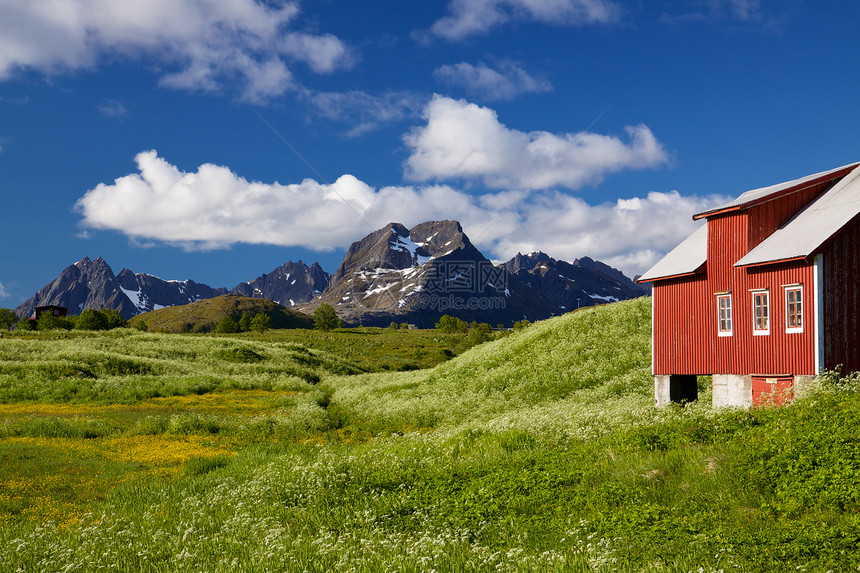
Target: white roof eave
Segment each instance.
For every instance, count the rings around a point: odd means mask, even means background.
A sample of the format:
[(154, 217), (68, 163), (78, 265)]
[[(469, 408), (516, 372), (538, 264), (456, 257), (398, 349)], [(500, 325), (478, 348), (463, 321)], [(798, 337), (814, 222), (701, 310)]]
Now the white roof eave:
[(762, 188), (747, 191), (739, 196), (734, 200), (724, 204), (693, 215), (696, 219), (729, 209), (738, 208), (746, 204), (761, 200), (794, 187), (802, 187), (806, 184), (817, 179), (824, 178), (850, 168), (856, 168), (860, 163), (852, 163), (830, 170), (810, 175), (797, 179)]
[(832, 236), (860, 214), (860, 169), (855, 169), (837, 184), (810, 204), (735, 263), (737, 267), (763, 264), (809, 257)]
[(707, 225), (703, 224), (695, 231), (642, 275), (638, 280), (640, 283), (659, 279), (691, 274), (695, 272), (707, 261)]

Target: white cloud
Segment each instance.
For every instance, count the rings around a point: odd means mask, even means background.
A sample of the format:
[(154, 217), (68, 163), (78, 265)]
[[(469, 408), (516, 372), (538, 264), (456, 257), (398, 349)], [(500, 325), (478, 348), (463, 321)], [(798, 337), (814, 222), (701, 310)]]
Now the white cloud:
[(620, 9), (616, 3), (610, 0), (451, 0), (449, 7), (449, 15), (438, 20), (431, 27), (431, 34), (450, 40), (461, 40), (470, 36), (486, 33), (493, 28), (512, 20), (531, 20), (556, 25), (608, 24), (618, 21), (620, 14)]
[(760, 0), (727, 0), (728, 8), (732, 16), (737, 19), (743, 21), (748, 21), (757, 20), (760, 16)]
[(98, 106), (98, 111), (104, 116), (112, 118), (120, 118), (127, 115), (128, 111), (124, 104), (118, 100), (106, 99)]
[(507, 260), (518, 252), (527, 253), (539, 249), (556, 258), (571, 261), (576, 258), (588, 256), (620, 269), (631, 277), (642, 273), (696, 229), (702, 223), (693, 221), (690, 216), (729, 199), (722, 196), (682, 196), (677, 191), (648, 193), (646, 197), (628, 199), (591, 206), (581, 199), (556, 191), (535, 193), (520, 205), (516, 212), (516, 223), (511, 227), (492, 225), (485, 231), (481, 229), (473, 238), (476, 244), (488, 245), (497, 259)]
[(500, 123), (494, 111), (465, 101), (436, 96), (425, 109), (426, 125), (414, 129), (403, 138), (412, 153), (405, 163), (406, 177), (418, 181), (453, 179), (481, 180), (488, 187), (539, 189), (559, 186), (574, 189), (600, 182), (604, 175), (624, 169), (654, 167), (669, 160), (665, 151), (646, 125), (626, 127), (628, 139), (626, 143), (617, 137), (587, 132), (558, 135), (541, 131), (527, 133), (511, 129)]
[(331, 34), (326, 34), (317, 36), (303, 33), (293, 33), (284, 37), (281, 46), (281, 51), (307, 63), (313, 70), (319, 73), (330, 73), (341, 67), (352, 65), (355, 57), (337, 37)]
[(11, 296), (11, 295), (3, 283), (0, 283), (0, 298), (6, 298)]
[(641, 273), (695, 229), (691, 214), (727, 201), (726, 197), (683, 196), (675, 191), (596, 205), (558, 191), (500, 191), (477, 196), (445, 185), (394, 186), (375, 189), (351, 175), (343, 175), (330, 186), (308, 179), (296, 184), (250, 182), (225, 167), (204, 163), (194, 172), (183, 172), (150, 150), (136, 156), (139, 172), (116, 179), (112, 184), (101, 184), (87, 192), (76, 204), (83, 229), (120, 231), (138, 245), (166, 243), (189, 249), (225, 248), (236, 243), (300, 246), (317, 250), (341, 248), (394, 220), (409, 226), (428, 220), (458, 219), (474, 243), (490, 258), (504, 260), (517, 253), (539, 249), (565, 261), (586, 255), (611, 264), (631, 275)]
[(353, 56), (342, 42), (330, 34), (314, 35), (287, 30), (299, 12), (296, 2), (286, 2), (276, 7), (258, 0), (136, 0), (27, 0), (0, 0), (0, 80), (9, 78), (16, 70), (33, 69), (49, 74), (95, 67), (100, 61), (110, 58), (144, 59), (162, 69), (161, 84), (169, 87), (212, 91), (235, 85), (240, 98), (257, 102), (283, 93), (294, 84), (284, 60), (303, 62), (316, 72), (327, 72), (351, 64)]
[(468, 93), (490, 100), (510, 100), (524, 93), (540, 93), (552, 90), (552, 85), (546, 80), (534, 77), (516, 63), (509, 61), (501, 61), (495, 70), (483, 62), (474, 65), (464, 62), (452, 65), (446, 65), (436, 69), (433, 75), (437, 79), (450, 84), (464, 87)]
[(748, 23), (756, 23), (764, 19), (764, 13), (763, 13), (760, 0), (701, 0), (693, 5), (694, 11), (686, 16), (695, 18), (697, 16), (701, 19), (710, 21), (731, 20)]
[(731, 22), (760, 27), (765, 30), (779, 29), (788, 14), (787, 10), (778, 6), (770, 6), (768, 11), (763, 10), (760, 0), (699, 0), (687, 5), (675, 7), (673, 11), (663, 14), (661, 21), (671, 23), (702, 22), (716, 24)]
[(348, 175), (329, 187), (310, 180), (291, 185), (267, 184), (246, 181), (225, 167), (208, 164), (201, 165), (195, 173), (185, 173), (158, 156), (155, 151), (146, 151), (135, 156), (139, 172), (119, 178), (111, 185), (101, 184), (86, 193), (76, 204), (76, 208), (83, 216), (82, 226), (93, 229), (115, 229), (141, 242), (154, 240), (178, 245), (191, 249), (222, 248), (238, 242), (283, 245), (303, 245), (313, 248), (328, 249), (348, 243), (353, 237), (357, 211), (362, 211), (362, 198), (371, 193), (364, 185)]
[(321, 116), (351, 125), (348, 135), (355, 136), (371, 131), (385, 124), (400, 121), (407, 118), (419, 117), (428, 97), (407, 91), (391, 91), (380, 95), (376, 95), (361, 91), (339, 92), (323, 92), (307, 90), (304, 93), (305, 97)]

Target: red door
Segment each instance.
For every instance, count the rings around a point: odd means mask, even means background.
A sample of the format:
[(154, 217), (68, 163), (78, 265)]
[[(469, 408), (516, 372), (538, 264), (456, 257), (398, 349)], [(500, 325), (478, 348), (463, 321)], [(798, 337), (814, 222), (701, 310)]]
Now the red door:
[(793, 376), (786, 376), (752, 376), (752, 400), (754, 405), (782, 405), (789, 401), (793, 398)]

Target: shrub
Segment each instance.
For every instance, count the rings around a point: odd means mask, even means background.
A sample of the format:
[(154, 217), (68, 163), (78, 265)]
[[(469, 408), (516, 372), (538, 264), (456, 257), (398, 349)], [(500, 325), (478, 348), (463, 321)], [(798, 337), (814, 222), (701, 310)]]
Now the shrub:
[(214, 328), (214, 332), (220, 334), (235, 333), (239, 332), (239, 325), (232, 317), (226, 316), (219, 321)]
[(107, 318), (101, 311), (93, 309), (87, 309), (82, 311), (76, 321), (75, 328), (79, 330), (107, 330)]
[(448, 315), (443, 315), (435, 325), (435, 329), (448, 333), (465, 333), (468, 329), (468, 324), (458, 318)]
[(127, 322), (117, 310), (111, 309), (102, 309), (99, 311), (104, 317), (107, 324), (107, 329), (122, 328), (126, 326)]
[(18, 321), (17, 315), (11, 310), (7, 308), (0, 308), (0, 329), (4, 329), (8, 330), (14, 324)]
[(69, 318), (55, 316), (50, 313), (43, 313), (36, 321), (37, 329), (41, 331), (56, 330), (62, 329), (65, 330), (69, 330), (73, 328), (74, 324), (74, 320)]
[(489, 337), (488, 333), (480, 329), (474, 328), (470, 329), (466, 342), (469, 347), (475, 346), (488, 341)]
[(318, 330), (328, 331), (338, 327), (340, 322), (334, 309), (330, 304), (322, 304), (313, 312), (314, 328)]
[(25, 317), (19, 320), (15, 325), (15, 330), (26, 331), (32, 331), (36, 330), (36, 322)]
[(262, 333), (269, 329), (271, 325), (271, 320), (269, 316), (261, 312), (260, 311), (251, 321), (251, 329), (256, 331)]
[(242, 347), (238, 347), (228, 350), (224, 350), (219, 353), (219, 357), (230, 362), (243, 363), (251, 363), (263, 360), (263, 356), (249, 348)]
[(117, 310), (111, 309), (84, 309), (78, 317), (68, 317), (72, 327), (79, 330), (110, 330), (116, 328), (121, 328), (127, 326), (127, 322)]
[(470, 325), (470, 329), (478, 331), (484, 334), (489, 335), (492, 331), (492, 327), (487, 323), (480, 323), (473, 321)]

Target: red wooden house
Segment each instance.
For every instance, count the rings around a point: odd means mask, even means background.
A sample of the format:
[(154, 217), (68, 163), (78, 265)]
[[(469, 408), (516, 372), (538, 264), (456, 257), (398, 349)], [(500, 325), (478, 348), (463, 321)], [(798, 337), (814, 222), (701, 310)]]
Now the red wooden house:
[(744, 193), (734, 201), (695, 215), (694, 219), (706, 219), (706, 223), (638, 279), (653, 282), (653, 367), (656, 405), (697, 398), (696, 375), (712, 375), (714, 406), (758, 404), (763, 401), (790, 398), (795, 386), (827, 369), (860, 370), (860, 162), (792, 181)]
[(68, 312), (68, 308), (60, 306), (54, 305), (35, 306), (33, 317), (32, 317), (35, 321), (44, 314), (51, 314), (56, 317), (66, 317)]

